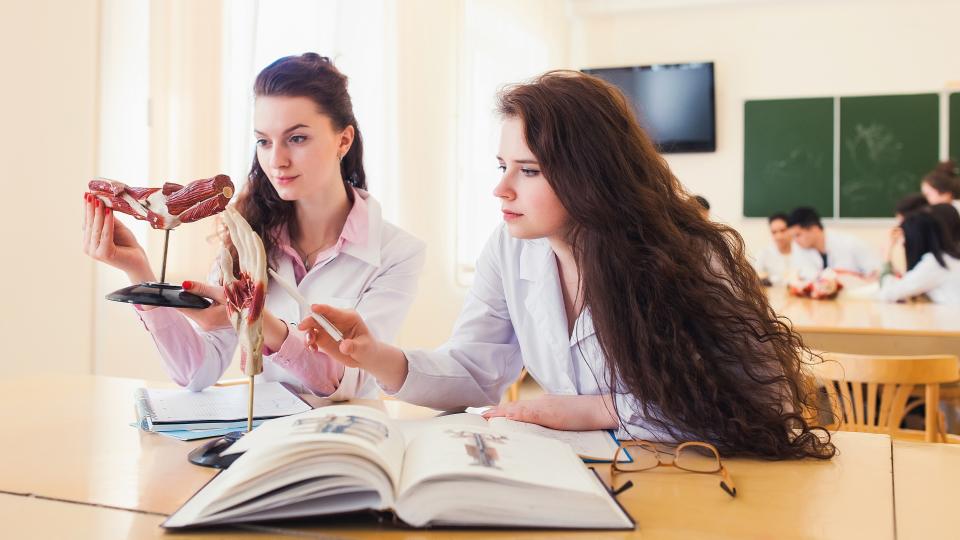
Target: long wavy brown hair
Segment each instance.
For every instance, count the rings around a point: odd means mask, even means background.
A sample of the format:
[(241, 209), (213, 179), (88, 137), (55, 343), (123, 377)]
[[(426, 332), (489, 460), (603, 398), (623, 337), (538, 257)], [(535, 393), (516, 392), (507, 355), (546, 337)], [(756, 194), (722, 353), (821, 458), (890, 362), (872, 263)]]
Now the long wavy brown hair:
[[(304, 97), (311, 99), (322, 113), (330, 118), (334, 129), (340, 130), (352, 125), (355, 133), (352, 145), (340, 162), (341, 173), (347, 194), (351, 201), (353, 197), (351, 186), (361, 189), (367, 189), (363, 160), (363, 141), (352, 107), (352, 101), (347, 89), (348, 78), (337, 69), (329, 58), (313, 53), (280, 58), (262, 70), (256, 78), (253, 89), (256, 97), (269, 96)], [(279, 234), (285, 225), (291, 239), (297, 238), (298, 234), (294, 203), (281, 199), (267, 177), (254, 153), (247, 183), (239, 195), (236, 204), (237, 209), (263, 241), (266, 253), (272, 257), (279, 240)], [(224, 239), (226, 243), (233, 248), (228, 239)]]
[(637, 121), (624, 95), (609, 83), (578, 72), (551, 71), (527, 83), (509, 86), (499, 94), (498, 111), (505, 117), (518, 117), (523, 123), (526, 142), (538, 161), (542, 172), (570, 216), (569, 239), (581, 277), (584, 309), (589, 309), (606, 365), (604, 376), (609, 387), (633, 397), (636, 411), (614, 411), (629, 432), (626, 420), (638, 415), (646, 426), (678, 440), (710, 441), (724, 454), (779, 459), (810, 457), (828, 459), (836, 453), (828, 431), (810, 421), (807, 412), (817, 410), (817, 393), (806, 383), (801, 369), (809, 353), (798, 334), (772, 311), (756, 274), (745, 257), (744, 241), (734, 229), (702, 218), (697, 202), (684, 190)]

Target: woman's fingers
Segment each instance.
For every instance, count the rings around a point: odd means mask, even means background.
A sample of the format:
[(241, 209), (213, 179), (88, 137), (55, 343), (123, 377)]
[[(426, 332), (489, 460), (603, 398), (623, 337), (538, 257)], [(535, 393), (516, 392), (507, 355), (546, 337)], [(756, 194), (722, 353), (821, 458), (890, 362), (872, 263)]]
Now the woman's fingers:
[(323, 316), (342, 332), (346, 329), (354, 327), (361, 319), (355, 311), (338, 309), (328, 305), (320, 304), (314, 304), (310, 306), (313, 312)]
[(208, 298), (219, 304), (224, 304), (226, 300), (222, 287), (199, 281), (185, 281), (181, 284), (183, 288), (191, 293)]
[(85, 192), (82, 205), (82, 229), (83, 233), (82, 238), (82, 248), (87, 255), (92, 255), (89, 250), (91, 232), (93, 220), (93, 208), (91, 195)]
[(495, 417), (502, 417), (507, 416), (507, 411), (503, 408), (499, 406), (494, 406), (489, 408), (480, 415), (484, 418), (487, 419)]
[(92, 255), (97, 253), (102, 232), (104, 214), (101, 201), (95, 198), (93, 205), (93, 210), (88, 247), (88, 252)]
[(114, 247), (113, 238), (114, 217), (111, 210), (105, 207), (104, 211), (103, 224), (99, 240), (99, 244), (97, 254), (98, 258), (106, 259), (110, 257), (112, 248)]

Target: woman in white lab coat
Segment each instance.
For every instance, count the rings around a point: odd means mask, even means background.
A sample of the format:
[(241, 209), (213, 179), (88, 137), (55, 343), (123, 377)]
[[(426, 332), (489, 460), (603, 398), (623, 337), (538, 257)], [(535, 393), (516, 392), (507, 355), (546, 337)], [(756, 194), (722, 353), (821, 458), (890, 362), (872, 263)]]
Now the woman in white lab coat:
[[(382, 219), (379, 203), (366, 192), (361, 135), (353, 112), (346, 79), (327, 58), (311, 53), (279, 59), (259, 73), (254, 85), (256, 154), (246, 183), (235, 206), (262, 239), (272, 267), (308, 300), (357, 310), (369, 324), (373, 336), (388, 342), (394, 339), (413, 299), (424, 260), (424, 243)], [(232, 362), (238, 336), (227, 319), (218, 266), (207, 281), (184, 281), (184, 288), (215, 301), (212, 307), (201, 310), (138, 306), (139, 315), (155, 340), (171, 379), (195, 391), (215, 383)], [(346, 366), (306, 347), (305, 334), (295, 326), (307, 313), (270, 277), (268, 282), (263, 316), (264, 356), (262, 379), (289, 383), (303, 391), (338, 399), (376, 396), (374, 380), (358, 369)], [(133, 282), (156, 281), (146, 257), (130, 231), (102, 206), (86, 201), (83, 248), (92, 257), (125, 271)]]
[[(900, 279), (887, 271), (883, 274), (878, 295), (881, 300), (892, 302), (911, 298), (924, 294), (934, 303), (960, 305), (960, 248), (944, 228), (942, 223), (928, 210), (916, 212), (906, 217), (900, 227), (902, 234), (896, 236), (894, 241), (903, 241), (907, 264), (907, 271)], [(951, 205), (934, 205), (945, 207), (955, 213)]]
[(956, 163), (949, 159), (939, 164), (921, 180), (921, 191), (930, 205), (941, 204), (951, 204), (960, 211), (960, 174)]
[(710, 441), (726, 454), (754, 455), (777, 459), (832, 456), (835, 448), (797, 412), (814, 401), (801, 384), (800, 338), (777, 320), (745, 255), (742, 239), (731, 228), (706, 220), (638, 124), (623, 94), (598, 78), (562, 70), (507, 89), (499, 97), (499, 111), (504, 119), (498, 159), (502, 177), (493, 192), (500, 200), (505, 223), (494, 232), (478, 260), (475, 278), (450, 340), (436, 351), (401, 350), (374, 339), (360, 315), (328, 306), (313, 306), (348, 337), (339, 346), (309, 318), (301, 323), (319, 348), (346, 364), (370, 371), (384, 390), (399, 399), (438, 408), (495, 405), (524, 366), (548, 394), (542, 398), (501, 405), (486, 413), (571, 430), (621, 428), (620, 437)]

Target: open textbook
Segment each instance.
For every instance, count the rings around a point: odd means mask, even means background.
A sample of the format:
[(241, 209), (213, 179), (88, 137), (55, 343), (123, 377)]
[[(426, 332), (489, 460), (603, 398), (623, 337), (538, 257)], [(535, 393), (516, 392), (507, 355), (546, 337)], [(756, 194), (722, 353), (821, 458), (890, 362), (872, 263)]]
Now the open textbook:
[(448, 419), (429, 425), (391, 420), (381, 411), (363, 406), (343, 405), (326, 407), (266, 422), (237, 442), (224, 453), (243, 453), (230, 467), (211, 480), (162, 525), (169, 529), (335, 514), (367, 510), (391, 512), (410, 526), (475, 526), (612, 529), (634, 529), (634, 523), (595, 474), (589, 470), (566, 443), (534, 435), (501, 432), (488, 425), (458, 424)]
[[(612, 431), (601, 430), (585, 431), (568, 431), (556, 430), (535, 424), (517, 421), (502, 417), (496, 417), (486, 420), (481, 415), (468, 412), (469, 413), (449, 414), (422, 420), (393, 420), (400, 423), (404, 433), (408, 435), (420, 429), (427, 428), (440, 423), (464, 424), (482, 426), (488, 425), (496, 431), (503, 434), (524, 433), (543, 436), (566, 443), (583, 459), (589, 461), (612, 461), (620, 444)], [(630, 455), (624, 452), (619, 461), (630, 461)]]

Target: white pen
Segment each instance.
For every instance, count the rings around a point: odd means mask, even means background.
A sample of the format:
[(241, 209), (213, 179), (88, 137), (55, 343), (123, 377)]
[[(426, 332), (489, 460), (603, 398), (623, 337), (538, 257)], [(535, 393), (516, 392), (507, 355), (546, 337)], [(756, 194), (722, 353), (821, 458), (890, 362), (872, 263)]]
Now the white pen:
[(292, 296), (301, 307), (301, 309), (309, 313), (313, 319), (317, 321), (333, 340), (339, 343), (343, 340), (343, 335), (330, 321), (321, 315), (313, 312), (310, 306), (305, 299), (294, 286), (284, 280), (272, 269), (268, 268), (269, 273), (274, 279), (288, 294)]

